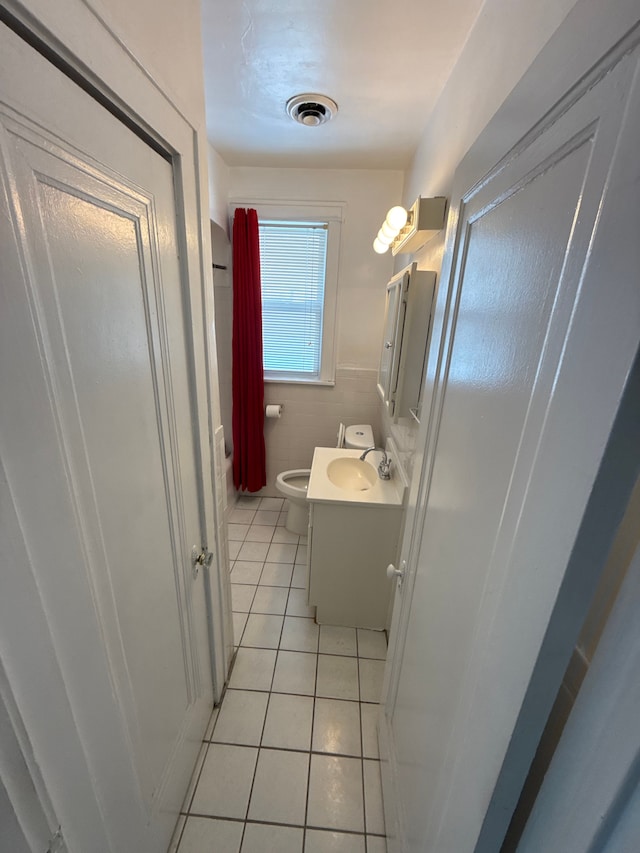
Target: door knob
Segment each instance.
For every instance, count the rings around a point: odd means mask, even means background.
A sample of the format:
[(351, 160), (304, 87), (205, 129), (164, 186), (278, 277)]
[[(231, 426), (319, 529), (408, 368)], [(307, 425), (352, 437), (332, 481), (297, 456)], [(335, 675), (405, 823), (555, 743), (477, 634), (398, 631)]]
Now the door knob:
[(395, 565), (391, 563), (387, 566), (386, 573), (388, 578), (392, 579), (395, 577), (401, 584), (404, 577), (406, 565), (406, 561), (403, 560), (399, 569), (395, 567)]

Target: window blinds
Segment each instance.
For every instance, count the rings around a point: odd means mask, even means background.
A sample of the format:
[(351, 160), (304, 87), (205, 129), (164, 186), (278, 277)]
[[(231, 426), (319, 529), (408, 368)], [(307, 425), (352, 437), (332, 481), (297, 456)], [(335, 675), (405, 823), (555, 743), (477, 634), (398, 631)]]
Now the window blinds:
[(316, 222), (291, 222), (260, 220), (259, 227), (263, 330), (263, 355), (265, 375), (281, 374), (308, 379), (320, 377), (327, 246), (327, 224)]

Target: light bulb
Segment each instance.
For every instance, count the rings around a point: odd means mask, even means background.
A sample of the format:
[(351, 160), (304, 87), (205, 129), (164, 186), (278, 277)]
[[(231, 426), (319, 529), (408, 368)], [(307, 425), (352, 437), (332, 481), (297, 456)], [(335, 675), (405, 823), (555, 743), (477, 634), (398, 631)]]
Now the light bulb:
[(377, 239), (382, 243), (386, 245), (390, 245), (393, 241), (396, 235), (394, 234), (390, 236), (384, 233), (382, 227), (377, 234)]
[(391, 227), (387, 221), (385, 220), (382, 225), (380, 231), (391, 241), (397, 236), (398, 230)]
[(401, 206), (394, 206), (387, 212), (386, 222), (390, 228), (395, 229), (396, 233), (400, 231), (406, 224), (408, 216), (407, 210)]
[(373, 247), (375, 252), (379, 254), (383, 254), (388, 251), (389, 245), (381, 242), (377, 236), (373, 243)]

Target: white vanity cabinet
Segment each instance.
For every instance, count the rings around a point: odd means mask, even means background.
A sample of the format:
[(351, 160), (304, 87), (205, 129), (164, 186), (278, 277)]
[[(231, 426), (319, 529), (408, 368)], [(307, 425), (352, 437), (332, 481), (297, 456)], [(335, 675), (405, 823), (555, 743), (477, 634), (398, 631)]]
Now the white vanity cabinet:
[(320, 624), (380, 629), (386, 628), (393, 583), (386, 576), (387, 565), (396, 561), (403, 507), (311, 502), (308, 544), (308, 566), (309, 570), (308, 593), (309, 604), (316, 607), (316, 620)]

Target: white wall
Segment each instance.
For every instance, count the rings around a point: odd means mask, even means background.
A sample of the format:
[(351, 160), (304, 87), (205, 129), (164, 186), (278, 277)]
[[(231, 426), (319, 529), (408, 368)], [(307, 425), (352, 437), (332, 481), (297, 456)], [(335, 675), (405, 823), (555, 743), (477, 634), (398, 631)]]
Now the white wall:
[(228, 208), (230, 173), (230, 168), (218, 152), (209, 143), (208, 147), (209, 187), (209, 201), (210, 219), (220, 225), (228, 234)]
[(391, 274), (392, 262), (390, 255), (377, 255), (372, 248), (372, 243), (389, 207), (398, 202), (401, 196), (403, 173), (398, 171), (299, 169), (231, 167), (229, 189), (230, 199), (328, 201), (345, 203), (344, 222), (342, 228), (338, 297), (337, 366), (377, 369), (384, 307), (385, 286)]
[[(406, 176), (403, 193), (403, 204), (409, 207), (418, 196), (449, 196), (455, 170), (465, 154), (573, 6), (577, 0), (543, 0), (533, 3), (528, 0), (486, 0), (456, 64), (426, 125)], [(392, 425), (385, 416), (383, 422), (385, 431), (393, 436), (409, 469), (417, 435), (417, 425), (409, 419)], [(413, 256), (422, 269), (440, 271), (444, 246), (444, 231)], [(396, 257), (396, 270), (406, 265), (411, 259), (404, 254)]]
[(334, 446), (339, 423), (371, 423), (378, 442), (383, 439), (380, 423), (380, 408), (376, 390), (377, 369), (384, 311), (385, 286), (393, 271), (391, 255), (378, 256), (372, 249), (372, 242), (389, 207), (399, 202), (401, 194), (403, 175), (400, 171), (293, 169), (246, 167), (232, 167), (229, 171), (229, 199), (247, 204), (262, 201), (296, 201), (341, 202), (344, 206), (339, 269), (336, 352), (336, 382), (334, 387), (267, 382), (264, 401), (285, 404), (282, 419), (265, 422), (265, 437), (267, 457), (267, 486), (261, 494), (277, 495), (274, 484), (276, 475), (284, 470), (310, 467), (314, 446)]
[(167, 93), (188, 119), (198, 118), (197, 125), (204, 121), (204, 83), (201, 44), (201, 12), (199, 0), (183, 0), (179, 3), (171, 0), (87, 0), (87, 4), (120, 35), (123, 41), (142, 66), (154, 77), (162, 91)]

